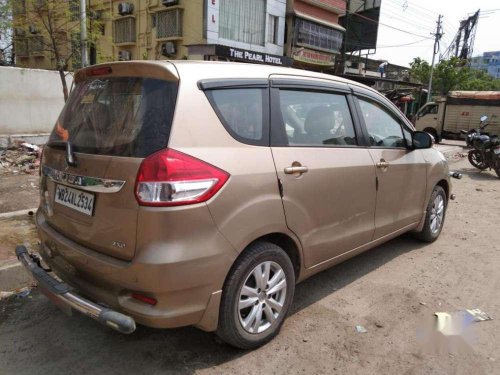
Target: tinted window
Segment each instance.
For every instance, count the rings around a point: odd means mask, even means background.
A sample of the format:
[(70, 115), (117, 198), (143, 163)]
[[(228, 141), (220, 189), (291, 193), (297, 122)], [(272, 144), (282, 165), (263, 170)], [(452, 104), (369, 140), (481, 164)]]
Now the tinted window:
[(338, 147), (356, 145), (356, 137), (346, 97), (344, 95), (320, 92), (289, 90), (280, 90), (280, 104), (283, 121), (282, 125), (286, 134), (289, 145), (316, 146), (327, 146)]
[(378, 147), (406, 147), (406, 145), (400, 123), (380, 104), (370, 101), (359, 99), (362, 114), (369, 135), (370, 145)]
[(177, 91), (177, 83), (153, 79), (137, 78), (103, 78), (84, 81), (77, 84), (71, 94), (61, 114), (49, 139), (49, 143), (60, 141), (68, 141), (72, 143), (76, 151), (86, 153), (137, 157), (144, 157), (167, 146), (168, 139), (171, 127)]
[(234, 89), (219, 89), (207, 91), (207, 94), (216, 112), (228, 131), (237, 139), (246, 143), (258, 143), (263, 140), (263, 126), (264, 89), (256, 88), (236, 88)]

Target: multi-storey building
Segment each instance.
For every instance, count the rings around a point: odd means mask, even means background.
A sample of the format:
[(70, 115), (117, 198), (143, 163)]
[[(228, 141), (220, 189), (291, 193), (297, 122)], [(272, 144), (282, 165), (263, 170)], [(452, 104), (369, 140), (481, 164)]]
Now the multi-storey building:
[(500, 51), (494, 51), (492, 52), (486, 52), (481, 56), (475, 57), (471, 59), (471, 67), (474, 69), (482, 70), (486, 72), (491, 76), (496, 79), (500, 79)]
[[(287, 66), (291, 65), (322, 69), (331, 67), (340, 51), (344, 29), (338, 25), (338, 17), (345, 13), (345, 0), (269, 0), (88, 0), (88, 24), (91, 29), (93, 23), (99, 25), (99, 33), (93, 33), (96, 43), (89, 43), (89, 57), (92, 64), (109, 61), (139, 59), (198, 59), (240, 61), (281, 65)], [(42, 27), (32, 22), (33, 6), (45, 0), (15, 0), (14, 19), (16, 64), (20, 66), (51, 69), (55, 68), (57, 63), (54, 53), (45, 51), (43, 46), (49, 36), (41, 31)], [(61, 13), (61, 37), (64, 45), (63, 54), (71, 57), (68, 68), (75, 69), (81, 66), (79, 26), (80, 0), (63, 0), (57, 3), (67, 7), (67, 12)]]
[(311, 69), (328, 71), (334, 67), (336, 59), (340, 55), (345, 29), (339, 25), (339, 17), (345, 14), (346, 10), (346, 0), (289, 0), (287, 4), (286, 54), (292, 58), (295, 66), (304, 67)]
[[(88, 24), (91, 28), (91, 22), (98, 23), (100, 31), (95, 44), (89, 44), (90, 63), (95, 63), (118, 60), (171, 58), (176, 59), (188, 58), (187, 44), (203, 43), (203, 6), (206, 0), (130, 0), (126, 1), (106, 0), (89, 0)], [(48, 37), (40, 25), (30, 24), (28, 20), (37, 20), (33, 15), (33, 0), (15, 0), (14, 14), (15, 34), (15, 51), (17, 65), (41, 68), (55, 68), (54, 54), (42, 52), (41, 43), (37, 46), (37, 40)], [(66, 34), (67, 46), (66, 55), (71, 53), (70, 69), (81, 67), (79, 24), (80, 0), (62, 0), (59, 7), (66, 5), (67, 12), (61, 12), (59, 16), (63, 25), (60, 31)]]
[(280, 65), (291, 65), (292, 61), (284, 56), (285, 30), (286, 0), (205, 0), (205, 12), (203, 22), (203, 33), (204, 39), (203, 43), (195, 43), (188, 45), (189, 57), (210, 60), (223, 60), (273, 64)]

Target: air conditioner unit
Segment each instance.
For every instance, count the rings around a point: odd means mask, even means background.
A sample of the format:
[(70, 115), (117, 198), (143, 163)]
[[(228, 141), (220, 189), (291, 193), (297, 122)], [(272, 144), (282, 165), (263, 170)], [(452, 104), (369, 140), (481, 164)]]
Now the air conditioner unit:
[(175, 55), (176, 51), (176, 47), (174, 42), (166, 42), (161, 45), (161, 54), (165, 56), (168, 56)]
[(134, 9), (134, 5), (131, 3), (119, 3), (118, 8), (118, 13), (123, 16), (124, 15), (128, 15), (133, 13)]
[(26, 31), (24, 29), (20, 28), (15, 28), (14, 31), (14, 35), (17, 37), (24, 37), (26, 35)]
[(167, 7), (171, 6), (178, 5), (179, 1), (177, 0), (162, 0), (162, 4)]
[(32, 34), (37, 34), (38, 32), (38, 27), (37, 29), (36, 25), (30, 25), (29, 28), (29, 32)]
[(127, 61), (131, 60), (131, 52), (129, 51), (123, 50), (118, 52), (118, 57), (119, 61)]

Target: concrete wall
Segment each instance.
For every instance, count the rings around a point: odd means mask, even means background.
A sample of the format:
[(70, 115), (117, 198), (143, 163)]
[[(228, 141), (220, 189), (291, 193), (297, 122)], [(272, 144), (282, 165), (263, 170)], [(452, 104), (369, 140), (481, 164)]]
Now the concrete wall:
[[(64, 104), (64, 98), (59, 73), (55, 71), (9, 67), (0, 67), (0, 135), (24, 134), (47, 133), (51, 131)], [(71, 75), (67, 75), (68, 90), (71, 86), (72, 80)]]

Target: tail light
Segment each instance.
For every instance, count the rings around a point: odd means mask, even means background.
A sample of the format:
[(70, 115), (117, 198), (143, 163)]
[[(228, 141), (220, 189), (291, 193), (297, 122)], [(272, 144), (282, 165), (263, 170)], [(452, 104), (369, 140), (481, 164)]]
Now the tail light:
[(230, 175), (224, 171), (189, 155), (170, 149), (166, 149), (155, 153), (143, 160), (137, 176), (135, 190), (136, 198), (139, 204), (145, 206), (177, 206), (205, 202), (215, 195), (227, 181)]

